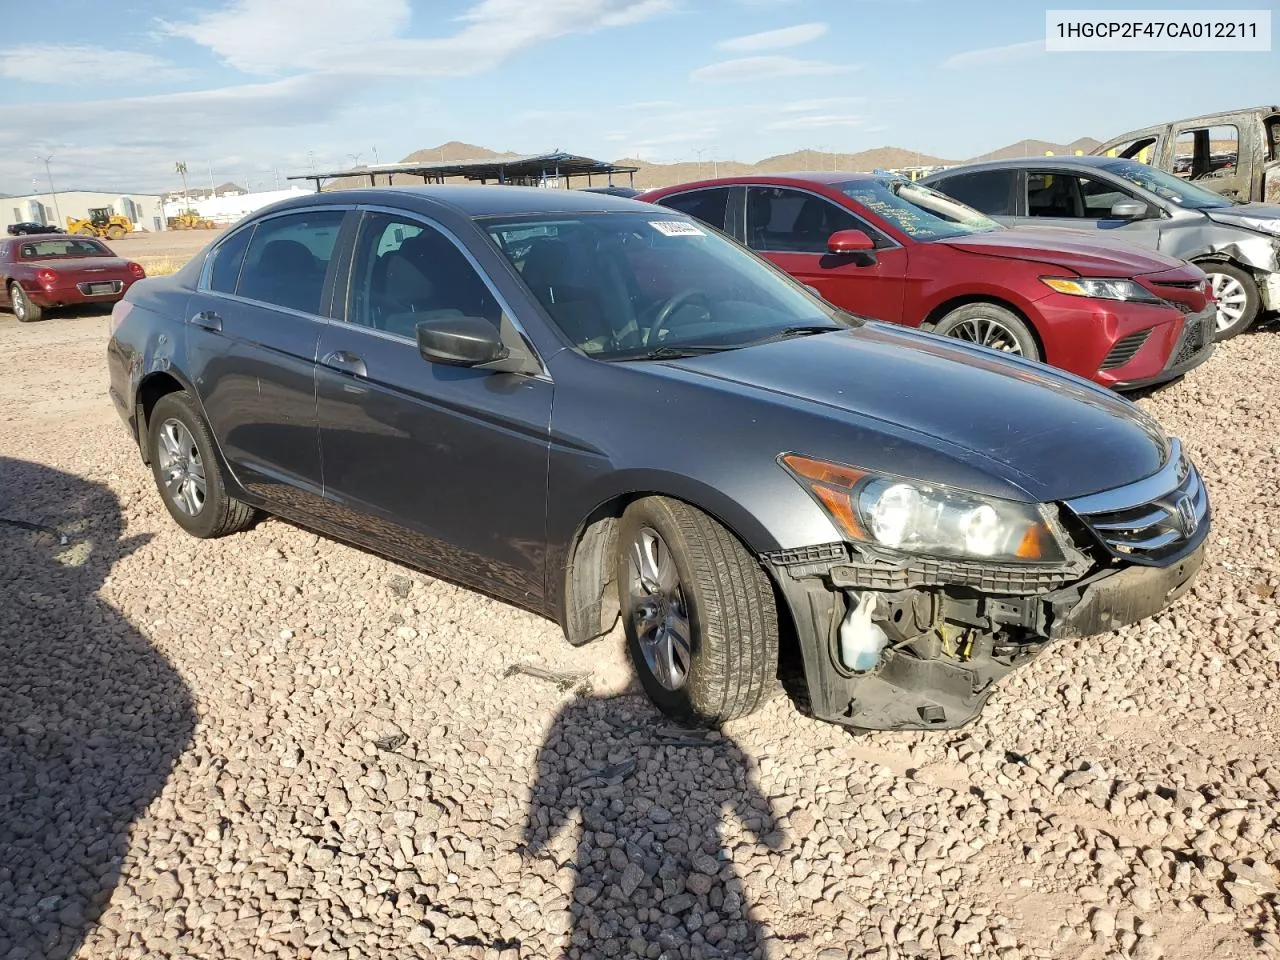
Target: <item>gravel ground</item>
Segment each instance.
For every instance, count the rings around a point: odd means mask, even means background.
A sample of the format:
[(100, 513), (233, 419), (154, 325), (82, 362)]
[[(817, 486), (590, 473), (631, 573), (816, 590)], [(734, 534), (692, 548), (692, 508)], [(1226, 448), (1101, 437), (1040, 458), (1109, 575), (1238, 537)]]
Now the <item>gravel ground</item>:
[(781, 692), (760, 713), (712, 734), (669, 729), (631, 686), (615, 637), (576, 651), (539, 618), (273, 519), (218, 543), (190, 540), (170, 521), (104, 395), (105, 318), (64, 316), (22, 327), (0, 314), (7, 374), (0, 382), (0, 531), (0, 958), (266, 957), (333, 958), (771, 957), (1238, 958), (1280, 954), (1277, 827), (1280, 636), (1280, 333), (1266, 330), (1236, 338), (1190, 378), (1142, 402), (1189, 446), (1208, 479), (1216, 511), (1211, 560), (1194, 590), (1162, 616), (1110, 635), (1060, 645), (1007, 681), (965, 732), (855, 736), (804, 717)]

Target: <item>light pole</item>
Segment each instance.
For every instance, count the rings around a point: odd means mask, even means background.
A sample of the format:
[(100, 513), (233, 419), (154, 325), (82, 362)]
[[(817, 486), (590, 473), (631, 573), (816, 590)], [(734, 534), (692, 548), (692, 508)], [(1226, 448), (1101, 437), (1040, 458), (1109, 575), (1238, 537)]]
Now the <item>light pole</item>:
[(360, 153), (351, 153), (346, 155), (352, 160), (354, 166), (358, 167), (360, 164)]
[(374, 157), (374, 162), (376, 166), (380, 163), (376, 146), (372, 148), (372, 153)]
[(692, 150), (697, 158), (697, 167), (696, 178), (701, 180), (702, 172), (701, 170), (702, 166), (702, 157), (705, 152), (705, 148), (697, 148), (699, 149)]
[(54, 203), (56, 221), (55, 225), (61, 227), (63, 224), (55, 186), (51, 174), (50, 163), (52, 159), (52, 155), (41, 157), (37, 155), (36, 160), (42, 160), (45, 166), (50, 188), (50, 192)]

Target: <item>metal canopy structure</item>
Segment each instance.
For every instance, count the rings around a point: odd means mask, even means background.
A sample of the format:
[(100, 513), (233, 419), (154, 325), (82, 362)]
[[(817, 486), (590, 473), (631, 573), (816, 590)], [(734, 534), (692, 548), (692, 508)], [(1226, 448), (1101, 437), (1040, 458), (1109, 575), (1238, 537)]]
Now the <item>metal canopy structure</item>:
[(544, 154), (449, 161), (393, 163), (365, 165), (343, 170), (291, 175), (286, 179), (312, 181), (319, 193), (327, 181), (342, 178), (367, 178), (370, 186), (378, 186), (379, 178), (385, 176), (385, 185), (392, 185), (395, 175), (418, 177), (425, 183), (443, 183), (450, 178), (464, 178), (471, 181), (511, 185), (542, 186), (562, 180), (568, 185), (570, 178), (585, 176), (590, 187), (593, 177), (604, 177), (609, 185), (613, 185), (613, 175), (626, 173), (632, 186), (637, 167), (621, 166), (589, 158), (561, 152)]

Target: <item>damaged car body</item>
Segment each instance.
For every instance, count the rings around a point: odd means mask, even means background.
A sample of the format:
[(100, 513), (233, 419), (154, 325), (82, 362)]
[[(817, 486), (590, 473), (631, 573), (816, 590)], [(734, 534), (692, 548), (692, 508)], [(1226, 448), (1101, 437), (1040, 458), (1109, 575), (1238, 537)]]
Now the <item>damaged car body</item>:
[(171, 277), (137, 283), (114, 313), (108, 355), (111, 395), (174, 522), (197, 538), (231, 535), (268, 511), (554, 619), (575, 646), (607, 634), (620, 620), (639, 683), (658, 707), (680, 722), (715, 723), (753, 712), (777, 682), (780, 645), (797, 643), (814, 716), (857, 728), (954, 728), (978, 714), (1001, 677), (1060, 639), (1104, 632), (1157, 613), (1188, 588), (1201, 562), (1211, 518), (1207, 492), (1181, 447), (1133, 403), (1070, 374), (974, 345), (843, 313), (732, 240), (679, 213), (608, 195), (509, 187), (392, 188), (327, 193), (278, 203), (247, 218)]
[(1261, 311), (1280, 311), (1280, 204), (1237, 201), (1132, 158), (1098, 156), (1058, 157), (1051, 156), (985, 162), (952, 168), (923, 178), (923, 184), (985, 212), (996, 210), (992, 218), (1009, 225), (1062, 228), (1110, 235), (1195, 264), (1206, 273), (1217, 302), (1217, 339), (1224, 340), (1249, 329)]

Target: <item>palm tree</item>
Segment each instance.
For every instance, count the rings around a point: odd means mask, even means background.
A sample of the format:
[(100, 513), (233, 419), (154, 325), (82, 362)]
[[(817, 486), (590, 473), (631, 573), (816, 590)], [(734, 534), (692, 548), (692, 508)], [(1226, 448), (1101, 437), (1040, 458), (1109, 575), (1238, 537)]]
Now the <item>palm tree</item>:
[(184, 202), (188, 201), (188, 191), (186, 175), (187, 175), (187, 164), (183, 161), (175, 162), (175, 172), (181, 175), (184, 187)]

